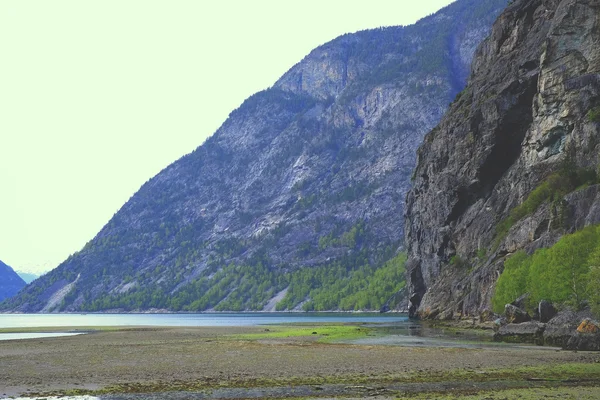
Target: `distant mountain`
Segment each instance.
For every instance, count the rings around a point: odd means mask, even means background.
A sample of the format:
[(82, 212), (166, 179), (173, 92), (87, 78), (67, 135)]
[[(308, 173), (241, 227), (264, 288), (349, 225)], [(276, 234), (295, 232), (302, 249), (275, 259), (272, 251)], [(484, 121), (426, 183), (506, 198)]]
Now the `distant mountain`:
[(27, 284), (31, 283), (31, 282), (40, 277), (40, 275), (38, 274), (26, 272), (19, 271), (15, 271)]
[[(457, 93), (464, 88), (475, 48), (486, 37), (493, 21), (509, 0), (460, 0), (411, 26), (383, 28), (344, 35), (316, 49), (281, 77), (273, 87), (249, 97), (202, 146), (174, 163), (143, 185), (91, 242), (57, 268), (34, 282), (18, 297), (3, 304), (1, 308), (25, 311), (126, 310), (157, 308), (174, 310), (353, 309), (378, 309), (403, 286), (402, 256), (404, 199), (415, 162), (415, 152), (425, 133), (436, 125)], [(227, 96), (227, 82), (223, 82), (223, 95)]]
[(12, 268), (0, 261), (0, 301), (13, 296), (26, 285), (25, 281), (19, 277), (19, 276)]

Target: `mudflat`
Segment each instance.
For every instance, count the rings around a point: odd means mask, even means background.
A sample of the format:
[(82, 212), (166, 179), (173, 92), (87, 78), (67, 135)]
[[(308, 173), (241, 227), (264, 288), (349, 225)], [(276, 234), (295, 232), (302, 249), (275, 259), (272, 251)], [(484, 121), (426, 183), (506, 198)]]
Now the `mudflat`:
[(420, 348), (378, 345), (360, 345), (336, 342), (372, 334), (366, 328), (311, 325), (300, 327), (190, 327), (164, 328), (118, 328), (91, 332), (85, 335), (39, 339), (0, 341), (0, 397), (31, 394), (100, 393), (139, 393), (200, 390), (214, 388), (268, 387), (327, 384), (363, 384), (432, 383), (452, 380), (528, 382), (526, 386), (536, 382), (582, 383), (600, 395), (600, 354), (540, 348), (499, 347), (495, 348)]

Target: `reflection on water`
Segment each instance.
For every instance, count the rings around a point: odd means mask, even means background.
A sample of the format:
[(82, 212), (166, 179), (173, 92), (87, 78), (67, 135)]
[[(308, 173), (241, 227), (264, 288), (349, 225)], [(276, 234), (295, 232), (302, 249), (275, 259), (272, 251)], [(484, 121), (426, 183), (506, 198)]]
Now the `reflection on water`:
[(48, 397), (44, 396), (46, 397), (20, 397), (13, 399), (16, 400), (100, 400), (100, 398), (92, 396), (69, 396), (57, 397), (51, 396), (53, 397)]
[(407, 321), (407, 316), (399, 314), (360, 313), (205, 313), (201, 314), (0, 314), (0, 328), (48, 327), (105, 326), (247, 326), (271, 324), (302, 323), (326, 323), (330, 322), (351, 323), (389, 323)]
[(11, 340), (31, 339), (57, 337), (72, 336), (84, 334), (83, 332), (74, 333), (68, 332), (54, 332), (52, 333), (0, 333), (0, 341)]

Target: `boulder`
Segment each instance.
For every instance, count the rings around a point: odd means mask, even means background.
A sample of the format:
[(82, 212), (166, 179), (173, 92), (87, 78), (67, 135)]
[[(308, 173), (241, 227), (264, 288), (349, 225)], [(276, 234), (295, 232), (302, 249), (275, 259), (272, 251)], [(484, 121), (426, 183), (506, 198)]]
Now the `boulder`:
[(505, 307), (505, 316), (508, 322), (508, 323), (512, 323), (516, 324), (530, 321), (531, 319), (528, 313), (524, 310), (512, 304), (507, 304)]
[(556, 308), (549, 302), (545, 300), (541, 300), (539, 304), (537, 309), (539, 317), (540, 322), (544, 323), (548, 322), (553, 318), (556, 316), (557, 312)]
[(529, 293), (526, 293), (522, 295), (510, 304), (521, 309), (525, 309), (526, 307), (527, 300), (529, 299), (530, 295)]
[(544, 341), (545, 345), (562, 347), (566, 348), (569, 339), (573, 336), (581, 322), (584, 318), (591, 316), (589, 311), (575, 312), (569, 309), (558, 312), (555, 317), (550, 320), (547, 324), (544, 333)]
[(530, 322), (518, 323), (520, 324), (511, 323), (501, 326), (494, 335), (494, 340), (498, 341), (514, 343), (532, 343), (540, 345), (543, 345), (544, 341), (543, 335), (546, 325), (535, 321), (528, 321)]
[(568, 350), (591, 351), (600, 351), (600, 332), (597, 331), (596, 333), (586, 333), (576, 332), (571, 336), (567, 342), (566, 346), (563, 347)]

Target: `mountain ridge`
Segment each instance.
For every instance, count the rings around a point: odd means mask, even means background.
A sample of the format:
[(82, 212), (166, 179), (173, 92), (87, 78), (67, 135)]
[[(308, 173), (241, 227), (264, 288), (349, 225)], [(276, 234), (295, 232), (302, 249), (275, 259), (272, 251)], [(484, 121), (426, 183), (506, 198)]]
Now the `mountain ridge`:
[(18, 293), (26, 284), (24, 280), (9, 266), (1, 261), (0, 262), (0, 301), (11, 297)]
[[(409, 27), (392, 27), (344, 35), (314, 50), (279, 79), (273, 87), (249, 97), (205, 143), (149, 180), (115, 215), (93, 240), (53, 271), (38, 279), (17, 298), (3, 304), (1, 308), (30, 312), (46, 309), (49, 298), (69, 287), (68, 293), (50, 311), (162, 308), (193, 311), (219, 308), (233, 310), (259, 310), (286, 287), (285, 308), (325, 309), (346, 308), (377, 309), (402, 286), (402, 272), (403, 200), (414, 164), (414, 152), (424, 133), (436, 124), (462, 85), (476, 45), (484, 38), (494, 18), (506, 4), (506, 0), (460, 0)], [(393, 286), (377, 285), (375, 281), (390, 281)]]

